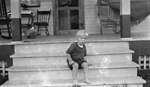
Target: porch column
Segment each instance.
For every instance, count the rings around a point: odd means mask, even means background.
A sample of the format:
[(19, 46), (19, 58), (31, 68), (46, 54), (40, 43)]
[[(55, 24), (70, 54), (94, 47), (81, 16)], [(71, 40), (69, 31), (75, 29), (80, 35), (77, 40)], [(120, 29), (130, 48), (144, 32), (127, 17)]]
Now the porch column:
[(10, 0), (11, 2), (11, 14), (12, 12), (11, 16), (12, 22), (11, 26), (12, 32), (12, 40), (14, 41), (18, 41), (22, 40), (21, 29), (21, 22), (20, 9), (20, 0)]
[(121, 38), (130, 38), (131, 34), (130, 25), (130, 21), (131, 7), (131, 1), (129, 0), (120, 0), (120, 24), (121, 34)]

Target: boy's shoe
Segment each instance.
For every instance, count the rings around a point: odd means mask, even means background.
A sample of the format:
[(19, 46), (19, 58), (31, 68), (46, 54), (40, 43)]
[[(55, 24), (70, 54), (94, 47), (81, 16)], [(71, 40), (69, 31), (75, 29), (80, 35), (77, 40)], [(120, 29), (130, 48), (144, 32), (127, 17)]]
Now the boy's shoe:
[(78, 83), (78, 82), (79, 81), (75, 80), (74, 79), (72, 87), (81, 87)]
[(74, 85), (71, 87), (82, 87), (79, 85)]

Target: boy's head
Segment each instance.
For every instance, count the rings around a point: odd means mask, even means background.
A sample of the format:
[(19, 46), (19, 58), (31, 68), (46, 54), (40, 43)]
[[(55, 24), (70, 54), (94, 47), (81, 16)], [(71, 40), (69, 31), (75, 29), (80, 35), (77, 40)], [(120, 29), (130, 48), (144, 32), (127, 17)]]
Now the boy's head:
[(80, 43), (85, 42), (85, 40), (88, 36), (88, 33), (84, 30), (79, 30), (81, 31), (78, 31), (76, 35), (78, 39), (78, 42), (82, 42)]

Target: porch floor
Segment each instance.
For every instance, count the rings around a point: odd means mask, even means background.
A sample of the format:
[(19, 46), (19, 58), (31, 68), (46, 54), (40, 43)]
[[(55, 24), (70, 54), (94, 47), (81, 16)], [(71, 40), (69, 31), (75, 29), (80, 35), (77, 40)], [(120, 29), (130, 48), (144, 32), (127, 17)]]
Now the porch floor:
[[(76, 40), (76, 36), (74, 35), (59, 35), (55, 36), (47, 36), (49, 37), (45, 36), (40, 36), (35, 39), (25, 39), (22, 41), (34, 41), (32, 42), (37, 41), (53, 41), (51, 42), (60, 41), (75, 41)], [(89, 41), (94, 40), (94, 41), (97, 40), (95, 41), (100, 40), (117, 40), (121, 39), (119, 36), (119, 34), (107, 34), (103, 35), (97, 34), (93, 34), (95, 35), (89, 35), (87, 39), (85, 40)]]
[[(24, 37), (22, 41), (27, 42), (45, 42), (49, 41), (47, 42), (51, 41), (49, 42), (65, 41), (75, 41), (76, 39), (77, 38), (73, 35), (58, 35), (54, 36), (38, 36), (34, 39), (29, 39), (25, 38)], [(106, 33), (102, 35), (98, 34), (90, 35), (89, 36), (87, 39), (87, 41), (108, 41), (115, 40), (113, 41), (118, 40), (123, 40), (121, 37), (120, 39), (120, 34), (108, 33)], [(126, 40), (134, 41), (135, 40), (150, 40), (150, 33), (148, 32), (131, 32), (131, 38), (129, 39), (124, 39)], [(0, 38), (0, 44), (4, 44), (12, 42), (12, 40), (8, 40), (6, 39)]]

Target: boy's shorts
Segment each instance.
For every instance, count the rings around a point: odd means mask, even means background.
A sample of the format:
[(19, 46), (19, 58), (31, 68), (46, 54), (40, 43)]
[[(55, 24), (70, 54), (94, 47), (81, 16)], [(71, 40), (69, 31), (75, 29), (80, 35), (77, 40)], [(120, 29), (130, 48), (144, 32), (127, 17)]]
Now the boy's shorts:
[[(87, 61), (82, 58), (82, 59), (75, 61), (73, 61), (79, 65), (79, 69), (83, 69), (82, 65), (83, 63), (87, 63)], [(70, 69), (71, 71), (73, 68), (73, 64), (75, 63), (69, 64), (69, 60), (67, 58), (67, 62), (68, 66)]]

